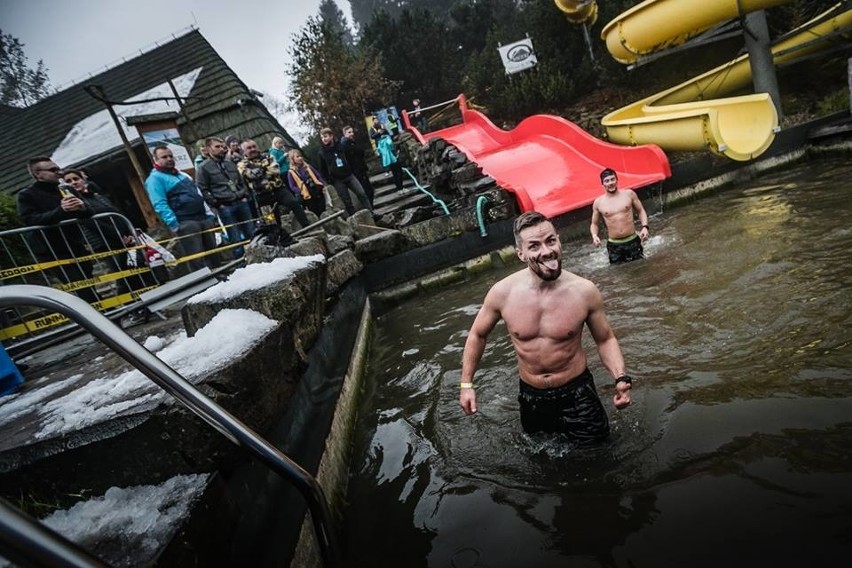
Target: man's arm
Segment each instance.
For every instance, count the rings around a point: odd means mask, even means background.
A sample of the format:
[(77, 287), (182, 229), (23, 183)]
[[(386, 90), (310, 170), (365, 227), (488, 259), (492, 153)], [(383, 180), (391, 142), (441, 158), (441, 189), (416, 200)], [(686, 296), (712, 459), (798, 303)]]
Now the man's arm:
[(211, 183), (210, 174), (204, 164), (203, 162), (199, 167), (196, 173), (196, 177), (195, 181), (196, 185), (200, 190), (203, 198), (210, 207), (216, 207), (216, 200), (210, 190)]
[(71, 219), (91, 216), (93, 214), (77, 196), (62, 199), (59, 206), (49, 209), (44, 209), (42, 204), (38, 203), (38, 199), (26, 190), (22, 190), (17, 197), (17, 214), (26, 226), (58, 224), (62, 221)]
[(329, 180), (333, 179), (330, 174), (330, 169), (325, 159), (325, 158), (321, 151), (319, 154), (319, 169), (324, 179)]
[(180, 225), (175, 214), (169, 206), (166, 194), (166, 189), (162, 183), (158, 183), (156, 179), (149, 175), (145, 182), (145, 188), (154, 209), (164, 223), (170, 230), (175, 231), (179, 229)]
[(499, 307), (501, 295), (500, 291), (496, 289), (499, 284), (490, 290), (486, 297), (482, 307), (479, 311), (469, 332), (464, 348), (462, 360), (461, 385), (459, 399), (460, 406), (466, 415), (471, 415), (477, 412), (475, 391), (473, 387), (473, 379), (474, 375), (485, 349), (487, 337), (499, 321), (501, 316)]
[(594, 246), (600, 246), (601, 242), (599, 236), (600, 213), (597, 207), (597, 199), (593, 204), (593, 210), (591, 219), (590, 230), (591, 235)]
[(232, 162), (233, 168), (235, 175), (235, 181), (237, 197), (238, 199), (242, 199), (247, 198), (249, 191), (248, 186), (237, 164)]
[(639, 218), (641, 225), (641, 229), (639, 233), (640, 238), (643, 242), (649, 237), (648, 216), (640, 200), (635, 192), (631, 191), (632, 194), (631, 199), (633, 208)]
[[(595, 342), (601, 361), (610, 373), (614, 380), (626, 374), (623, 355), (617, 340), (604, 312), (602, 296), (596, 286), (591, 283), (588, 295), (588, 307), (589, 311), (586, 319), (586, 323)], [(630, 405), (630, 384), (619, 380), (616, 384), (616, 393), (612, 400), (617, 410)]]

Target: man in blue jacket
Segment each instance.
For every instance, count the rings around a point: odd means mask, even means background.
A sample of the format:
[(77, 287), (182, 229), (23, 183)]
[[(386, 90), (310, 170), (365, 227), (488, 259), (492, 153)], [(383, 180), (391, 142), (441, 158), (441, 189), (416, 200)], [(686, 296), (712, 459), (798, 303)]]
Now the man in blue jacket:
[[(163, 145), (153, 148), (154, 167), (145, 182), (145, 187), (155, 211), (171, 232), (180, 238), (180, 242), (186, 256), (192, 256), (202, 252), (214, 250), (216, 246), (214, 232), (210, 230), (216, 226), (212, 214), (206, 206), (200, 190), (191, 177), (175, 168), (175, 159), (171, 150)], [(188, 260), (189, 269), (194, 271), (205, 267), (216, 268), (220, 261), (216, 253)]]

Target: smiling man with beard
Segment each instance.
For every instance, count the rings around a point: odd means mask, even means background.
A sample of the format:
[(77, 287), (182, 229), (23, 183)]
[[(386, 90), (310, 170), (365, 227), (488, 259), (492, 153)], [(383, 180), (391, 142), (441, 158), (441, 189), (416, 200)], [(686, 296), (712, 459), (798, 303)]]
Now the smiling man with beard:
[(522, 426), (527, 433), (544, 432), (560, 432), (579, 440), (599, 440), (609, 436), (609, 424), (605, 410), (597, 394), (581, 342), (583, 326), (587, 326), (596, 344), (601, 361), (614, 378), (616, 393), (613, 398), (614, 407), (621, 409), (629, 405), (632, 380), (626, 373), (621, 349), (606, 317), (600, 292), (592, 282), (562, 269), (562, 251), (560, 239), (552, 223), (538, 212), (532, 211), (520, 215), (513, 224), (517, 255), (527, 267), (499, 281), (488, 292), (471, 328), (464, 348), (459, 402), (466, 415), (477, 413), (473, 376), (484, 352), (487, 337), (500, 319), (504, 320), (516, 352), (520, 381), (519, 403)]

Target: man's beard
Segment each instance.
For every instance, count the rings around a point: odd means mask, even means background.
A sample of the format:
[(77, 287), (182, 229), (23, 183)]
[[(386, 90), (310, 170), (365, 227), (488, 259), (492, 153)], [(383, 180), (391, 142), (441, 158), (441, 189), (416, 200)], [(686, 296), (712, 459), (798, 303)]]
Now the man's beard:
[(551, 263), (555, 262), (556, 268), (550, 268), (544, 265), (544, 263), (537, 260), (529, 260), (527, 264), (531, 271), (544, 281), (552, 281), (558, 279), (562, 271), (562, 261), (560, 256), (545, 262)]

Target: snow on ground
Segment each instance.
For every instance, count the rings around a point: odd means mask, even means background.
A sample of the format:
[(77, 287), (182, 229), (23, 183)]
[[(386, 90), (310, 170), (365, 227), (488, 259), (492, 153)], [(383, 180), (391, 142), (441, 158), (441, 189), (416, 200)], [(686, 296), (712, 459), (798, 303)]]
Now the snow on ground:
[(159, 485), (138, 486), (126, 488), (111, 487), (103, 496), (78, 503), (66, 510), (56, 511), (41, 521), (70, 540), (82, 545), (100, 541), (121, 544), (122, 558), (109, 558), (105, 560), (116, 566), (135, 566), (152, 564), (157, 555), (188, 516), (194, 503), (202, 496), (210, 474), (177, 475)]
[[(0, 421), (7, 422), (35, 409), (41, 420), (41, 427), (34, 437), (40, 439), (69, 432), (106, 420), (124, 412), (137, 411), (155, 406), (168, 398), (167, 394), (139, 371), (134, 369), (117, 376), (100, 377), (83, 384), (63, 396), (48, 400), (50, 396), (69, 386), (69, 382), (78, 381), (82, 374), (43, 387), (7, 397), (0, 406)], [(220, 312), (191, 339), (184, 333), (174, 336), (174, 340), (157, 354), (159, 358), (188, 380), (198, 379), (225, 366), (248, 351), (276, 326), (277, 322), (259, 313), (244, 309), (227, 309)]]
[(260, 289), (285, 279), (314, 263), (325, 263), (325, 256), (319, 255), (290, 258), (279, 258), (267, 263), (250, 264), (233, 272), (225, 282), (221, 282), (190, 298), (187, 303), (197, 303), (220, 302), (238, 296), (246, 291)]
[(147, 337), (143, 343), (143, 347), (155, 354), (166, 346), (166, 341), (162, 338), (153, 334), (152, 336)]
[(68, 388), (84, 376), (82, 374), (76, 374), (66, 379), (37, 388), (28, 391), (24, 393), (18, 393), (0, 398), (0, 422), (7, 424), (12, 422), (25, 414), (32, 412), (33, 408), (37, 408), (41, 405), (43, 401), (49, 398), (56, 393)]

